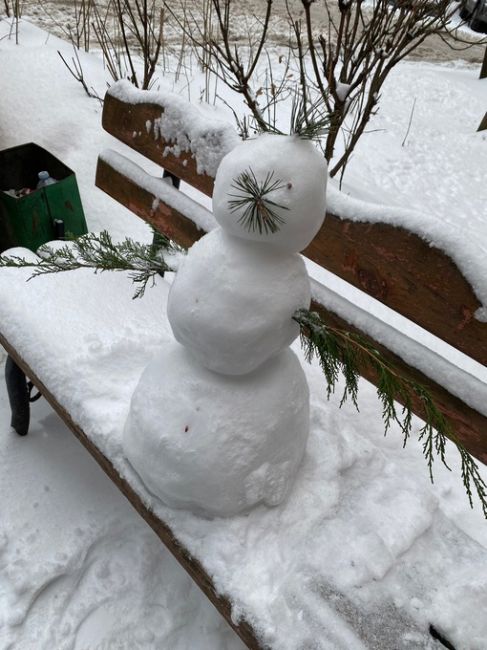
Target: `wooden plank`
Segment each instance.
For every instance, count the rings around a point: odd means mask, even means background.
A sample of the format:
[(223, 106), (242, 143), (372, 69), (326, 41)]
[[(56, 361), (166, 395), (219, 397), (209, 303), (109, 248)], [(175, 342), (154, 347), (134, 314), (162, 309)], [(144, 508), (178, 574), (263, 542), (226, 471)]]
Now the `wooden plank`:
[[(419, 371), (411, 367), (400, 358), (363, 332), (352, 327), (341, 318), (318, 303), (314, 303), (313, 307), (322, 314), (331, 325), (335, 324), (346, 329), (357, 331), (370, 343), (382, 351), (384, 358), (394, 364), (400, 373), (412, 378), (427, 387), (442, 412), (449, 420), (458, 437), (472, 455), (487, 464), (487, 418), (476, 411), (438, 384)], [(115, 189), (110, 183), (108, 188), (110, 195), (119, 200), (127, 207), (132, 206), (137, 202), (137, 215), (155, 225), (156, 221), (152, 208), (154, 196), (134, 184), (129, 179), (122, 177), (116, 185), (122, 185), (125, 190)], [(184, 223), (190, 220), (161, 203), (156, 210), (162, 210), (165, 218), (157, 223), (169, 223), (172, 234), (163, 230), (167, 235), (172, 237), (183, 246), (187, 246), (189, 234)], [(424, 414), (421, 402), (417, 399), (413, 404), (413, 410), (420, 418)], [(363, 376), (377, 386), (377, 379), (372, 373), (367, 371)], [(117, 180), (115, 176), (105, 177), (112, 183)], [(202, 232), (197, 230), (197, 236), (195, 240), (201, 237)], [(184, 239), (177, 239), (182, 231)], [(105, 179), (104, 184), (99, 186), (104, 189)]]
[(113, 198), (166, 235), (186, 248), (206, 233), (200, 229), (189, 219), (182, 214), (170, 208), (160, 201), (154, 201), (154, 195), (142, 188), (113, 168), (104, 159), (98, 158), (96, 174), (96, 186), (103, 190)]
[(148, 129), (146, 124), (154, 125), (161, 116), (163, 109), (161, 105), (152, 103), (137, 104), (133, 105), (122, 101), (107, 93), (105, 97), (102, 118), (102, 126), (107, 132), (156, 163), (202, 192), (212, 197), (214, 179), (206, 174), (198, 174), (195, 161), (190, 153), (182, 152), (178, 157), (167, 149), (172, 145), (160, 137), (155, 137), (153, 128)]
[(304, 253), (307, 257), (421, 326), (482, 364), (487, 365), (487, 324), (475, 319), (474, 314), (480, 303), (469, 284), (452, 260), (440, 250), (431, 246), (415, 234), (401, 228), (386, 224), (353, 222), (328, 213), (323, 226)]
[[(408, 364), (400, 357), (371, 337), (319, 303), (313, 302), (311, 307), (318, 312), (331, 327), (338, 327), (360, 334), (381, 353), (386, 361), (394, 365), (403, 376), (413, 380), (425, 386), (433, 398), (440, 411), (445, 415), (459, 440), (472, 455), (485, 464), (487, 464), (487, 417), (472, 408), (456, 396), (412, 366)], [(423, 406), (419, 398), (413, 398), (413, 412), (422, 419), (424, 415)], [(370, 368), (361, 373), (363, 377), (377, 386), (377, 376)]]
[(96, 461), (102, 469), (129, 501), (141, 516), (149, 525), (180, 564), (187, 572), (250, 650), (264, 650), (253, 629), (244, 619), (237, 624), (232, 619), (231, 604), (227, 598), (217, 593), (211, 578), (201, 565), (176, 538), (169, 527), (149, 510), (127, 481), (120, 475), (108, 458), (102, 453), (54, 396), (27, 363), (9, 342), (0, 331), (0, 343), (15, 362), (24, 372), (42, 394), (59, 416)]

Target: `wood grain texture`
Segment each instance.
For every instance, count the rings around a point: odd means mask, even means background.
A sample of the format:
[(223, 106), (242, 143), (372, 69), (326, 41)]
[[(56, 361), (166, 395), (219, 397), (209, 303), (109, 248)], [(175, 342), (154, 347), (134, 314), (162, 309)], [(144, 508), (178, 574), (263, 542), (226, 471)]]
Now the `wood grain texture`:
[(312, 260), (429, 331), (482, 364), (487, 365), (487, 324), (475, 319), (474, 314), (480, 304), (469, 284), (452, 260), (440, 250), (431, 246), (415, 234), (401, 228), (386, 224), (353, 222), (328, 213), (324, 224), (313, 241), (303, 254)]
[[(371, 344), (382, 350), (385, 359), (391, 361), (401, 374), (414, 379), (427, 387), (440, 409), (449, 420), (455, 433), (470, 453), (483, 462), (487, 464), (487, 418), (473, 409), (422, 373), (416, 370), (365, 333), (352, 327), (337, 315), (315, 302), (315, 308), (323, 314), (331, 324), (336, 323), (345, 328), (357, 331)], [(112, 170), (107, 176), (99, 177), (103, 184), (99, 186), (103, 189), (108, 182), (108, 193), (128, 207), (134, 208), (134, 203), (137, 203), (136, 212), (140, 217), (155, 225), (155, 219), (152, 207), (154, 196), (140, 188), (129, 179), (122, 177), (118, 180), (116, 190), (112, 183), (118, 179), (111, 173), (118, 174)], [(184, 246), (188, 246), (188, 241), (192, 236), (187, 227), (186, 222), (191, 220), (161, 203), (157, 209), (163, 211), (164, 218), (157, 223), (162, 224), (168, 223), (171, 230), (161, 230), (168, 236), (173, 237), (176, 242)], [(417, 400), (413, 405), (413, 410), (420, 418), (423, 414), (421, 403)], [(378, 379), (367, 371), (363, 376), (376, 385)], [(202, 236), (202, 231), (198, 230), (194, 242)], [(395, 264), (392, 262), (391, 274)]]
[(96, 185), (120, 203), (157, 229), (186, 248), (190, 246), (206, 233), (201, 230), (189, 219), (179, 212), (169, 207), (161, 201), (154, 201), (154, 194), (140, 187), (122, 174), (101, 158), (99, 158), (96, 173)]
[[(183, 152), (178, 156), (174, 155), (170, 150), (172, 144), (159, 137), (155, 137), (153, 126), (161, 116), (163, 110), (160, 105), (151, 103), (134, 105), (122, 101), (106, 93), (102, 117), (102, 126), (109, 133), (132, 148), (210, 197), (212, 196), (214, 179), (206, 174), (198, 174), (195, 161), (190, 152)], [(151, 128), (146, 128), (150, 122)]]
[(0, 343), (15, 362), (41, 393), (68, 427), (137, 511), (153, 530), (176, 559), (187, 572), (250, 650), (264, 650), (253, 629), (247, 622), (243, 621), (237, 624), (232, 619), (231, 605), (228, 599), (217, 592), (211, 578), (201, 565), (176, 538), (170, 528), (150, 511), (130, 485), (118, 472), (110, 461), (98, 448), (44, 384), (29, 365), (19, 354), (0, 331)]

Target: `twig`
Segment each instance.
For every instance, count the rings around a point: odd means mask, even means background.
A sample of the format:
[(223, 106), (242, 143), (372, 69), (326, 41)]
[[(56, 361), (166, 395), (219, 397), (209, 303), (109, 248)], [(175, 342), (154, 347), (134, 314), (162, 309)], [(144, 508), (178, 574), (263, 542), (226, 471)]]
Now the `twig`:
[(416, 102), (416, 98), (415, 96), (413, 103), (409, 119), (407, 130), (401, 146), (404, 147), (411, 127)]

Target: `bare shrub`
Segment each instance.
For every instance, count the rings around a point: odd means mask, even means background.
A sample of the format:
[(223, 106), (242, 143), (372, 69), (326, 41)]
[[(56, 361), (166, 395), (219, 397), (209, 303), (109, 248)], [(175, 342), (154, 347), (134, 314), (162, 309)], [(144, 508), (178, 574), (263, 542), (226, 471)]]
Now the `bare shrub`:
[(73, 0), (69, 6), (71, 20), (66, 24), (58, 20), (45, 2), (41, 0), (39, 4), (42, 10), (49, 19), (52, 24), (55, 25), (62, 35), (70, 42), (79, 49), (83, 48), (87, 53), (90, 49), (91, 31), (91, 21), (93, 13), (96, 7), (95, 0)]
[[(333, 176), (343, 172), (371, 117), (377, 112), (383, 85), (393, 68), (434, 34), (444, 38), (449, 29), (449, 22), (458, 7), (447, 0), (375, 0), (367, 3), (363, 0), (301, 0), (286, 4), (290, 34), (287, 47), (298, 81), (290, 80), (291, 75), (285, 74), (276, 83), (270, 62), (261, 61), (267, 80), (264, 84), (255, 76), (259, 62), (265, 56), (270, 22), (273, 14), (273, 0), (266, 0), (262, 15), (255, 17), (246, 42), (234, 39), (236, 21), (236, 3), (231, 0), (207, 0), (210, 17), (203, 20), (182, 5), (176, 11), (168, 1), (165, 6), (182, 32), (191, 42), (198, 55), (201, 65), (242, 96), (250, 112), (250, 125), (261, 131), (275, 130), (275, 120), (269, 119), (270, 110), (291, 91), (296, 93), (306, 119), (324, 122), (324, 115), (328, 115), (329, 127), (321, 145)], [(337, 157), (337, 137), (343, 136), (344, 143)], [(453, 32), (449, 44), (462, 40)], [(204, 29), (207, 24), (211, 24), (211, 30)]]
[[(97, 10), (95, 14), (94, 28), (98, 43), (102, 50), (109, 71), (114, 81), (127, 76), (136, 87), (147, 89), (151, 87), (163, 44), (164, 12), (154, 0), (112, 0), (111, 4), (105, 11), (103, 15)], [(142, 59), (142, 73), (138, 72), (137, 58)], [(110, 9), (113, 13), (113, 24), (109, 23)]]

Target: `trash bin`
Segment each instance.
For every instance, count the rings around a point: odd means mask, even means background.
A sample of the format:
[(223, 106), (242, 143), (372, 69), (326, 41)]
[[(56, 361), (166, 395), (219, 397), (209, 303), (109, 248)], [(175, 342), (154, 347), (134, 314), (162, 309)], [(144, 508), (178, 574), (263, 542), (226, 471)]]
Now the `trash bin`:
[[(45, 149), (34, 143), (29, 143), (5, 150), (0, 152), (0, 253), (13, 246), (23, 246), (35, 252), (40, 245), (56, 238), (55, 221), (63, 221), (66, 235), (78, 236), (87, 233), (87, 228), (74, 172)], [(35, 189), (38, 182), (38, 173), (46, 169), (57, 182), (40, 189)], [(18, 198), (5, 192), (9, 190), (20, 190), (28, 187), (34, 191)]]

